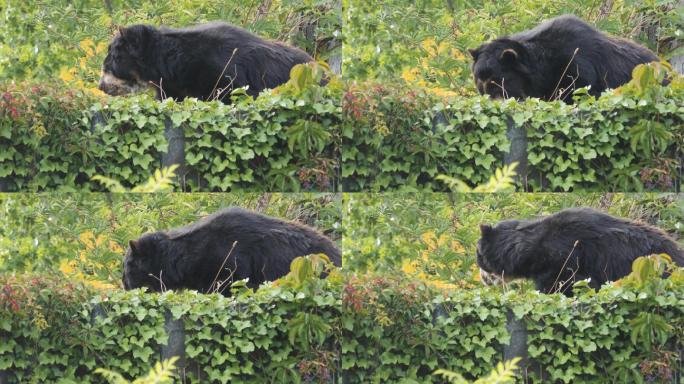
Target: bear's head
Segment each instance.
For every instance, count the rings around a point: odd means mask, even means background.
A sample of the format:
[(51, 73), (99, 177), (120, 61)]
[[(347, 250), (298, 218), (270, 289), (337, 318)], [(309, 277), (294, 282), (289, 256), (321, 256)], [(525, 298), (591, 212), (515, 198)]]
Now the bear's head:
[(121, 28), (108, 47), (108, 52), (103, 65), (101, 78), (99, 84), (99, 89), (110, 95), (120, 95), (139, 92), (153, 86), (148, 82), (158, 77), (153, 71), (154, 66), (149, 64), (153, 58), (154, 51), (153, 47), (159, 32), (153, 27), (145, 25), (135, 25), (127, 28)]
[(129, 245), (124, 258), (124, 264), (123, 285), (126, 290), (145, 287), (152, 291), (160, 291), (174, 288), (173, 282), (177, 280), (174, 275), (175, 269), (168, 268), (168, 262), (165, 250), (168, 237), (166, 234), (159, 232), (145, 234), (138, 239), (129, 241)]
[(474, 60), (472, 70), (477, 88), (480, 94), (487, 94), (494, 98), (513, 98), (520, 99), (530, 96), (537, 97), (531, 88), (530, 67), (526, 64), (528, 60), (528, 54), (524, 46), (518, 42), (510, 39), (502, 38), (469, 50)]
[(528, 277), (528, 272), (534, 272), (535, 260), (533, 260), (535, 254), (534, 249), (535, 236), (529, 222), (514, 220), (500, 222), (495, 226), (484, 224), (480, 226), (481, 236), (477, 243), (477, 249), (476, 253), (477, 263), (480, 268), (482, 281), (487, 285), (498, 284), (502, 280), (506, 282), (516, 278)]

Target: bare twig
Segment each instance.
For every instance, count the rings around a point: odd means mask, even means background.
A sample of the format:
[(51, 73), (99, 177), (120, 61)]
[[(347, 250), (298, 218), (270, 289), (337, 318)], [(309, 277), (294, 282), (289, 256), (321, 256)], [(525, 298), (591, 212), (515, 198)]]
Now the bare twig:
[(158, 276), (151, 274), (147, 274), (160, 282), (160, 290), (162, 293), (167, 291), (167, 289), (164, 283), (162, 278), (163, 270), (160, 270), (159, 277), (156, 277)]
[(567, 92), (572, 91), (574, 91), (576, 82), (579, 77), (579, 70), (577, 70), (577, 76), (575, 77), (568, 75), (572, 80), (572, 81), (568, 86), (568, 87), (564, 89), (560, 89), (560, 90), (559, 94), (554, 98), (557, 100), (561, 100), (565, 97)]
[(491, 84), (493, 84), (501, 89), (502, 93), (502, 97), (503, 99), (507, 99), (508, 98), (508, 94), (505, 88), (505, 80), (503, 77), (500, 85), (494, 81), (490, 81)]
[[(209, 98), (213, 97), (214, 93), (216, 90), (226, 70), (230, 64), (235, 55), (237, 51), (237, 47), (232, 51), (231, 55), (228, 60), (221, 73), (217, 79), (215, 84), (211, 92)], [(231, 80), (230, 84), (231, 86), (234, 80), (232, 77)], [(215, 98), (219, 98), (217, 94)]]
[(501, 281), (504, 292), (506, 292), (508, 291), (508, 287), (507, 283), (505, 279), (505, 270), (502, 270), (501, 277)]
[(149, 81), (150, 85), (151, 84), (158, 89), (159, 89), (160, 95), (161, 100), (166, 99), (166, 94), (163, 88), (162, 81), (163, 83), (163, 78), (160, 78), (159, 83), (159, 84), (154, 83), (153, 81)]
[(579, 47), (574, 50), (574, 51), (572, 56), (565, 68), (563, 72), (559, 78), (558, 82), (553, 92), (552, 93), (552, 98), (554, 94), (555, 95), (559, 87), (561, 82), (567, 71), (569, 67), (570, 66), (579, 50)]
[[(216, 289), (213, 291), (216, 293), (222, 294), (224, 290), (228, 287), (232, 285), (233, 276), (237, 270), (237, 258), (234, 258), (234, 269), (230, 270), (232, 269), (226, 268), (226, 269), (230, 271), (229, 275), (222, 281), (220, 281), (217, 285)], [(227, 284), (228, 281), (231, 281), (231, 284)]]
[[(208, 291), (207, 293), (211, 292), (218, 278), (226, 263), (233, 251), (238, 241), (234, 241), (230, 250), (226, 256), (225, 257), (223, 262), (218, 270), (216, 275), (209, 287)], [(233, 270), (230, 276), (235, 272)]]
[(558, 274), (553, 284), (552, 283), (552, 287), (556, 286), (556, 284), (558, 281), (567, 264), (568, 261), (572, 255), (577, 246), (580, 240), (576, 240), (571, 251), (564, 261), (564, 263), (560, 269)]
[(576, 269), (572, 270), (574, 269), (568, 268), (569, 269), (573, 271), (573, 272), (568, 279), (561, 283), (559, 285), (558, 289), (556, 289), (556, 292), (565, 293), (570, 286), (569, 282), (574, 281), (575, 276), (576, 276), (579, 269), (579, 259), (576, 258)]

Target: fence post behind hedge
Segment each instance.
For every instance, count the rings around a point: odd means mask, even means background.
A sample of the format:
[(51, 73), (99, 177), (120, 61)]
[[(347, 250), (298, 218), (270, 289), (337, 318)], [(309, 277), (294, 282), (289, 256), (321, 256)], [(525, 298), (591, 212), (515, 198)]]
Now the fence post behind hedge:
[[(341, 50), (342, 44), (341, 40), (337, 38), (332, 38), (328, 44), (328, 49), (332, 51), (332, 50), (337, 49), (337, 53), (333, 55), (328, 58), (328, 64), (332, 72), (338, 75), (342, 75), (342, 55)], [(335, 7), (339, 22), (342, 23), (342, 0), (338, 0), (333, 7)]]
[(161, 347), (161, 359), (166, 360), (177, 355), (178, 359), (175, 364), (176, 368), (183, 377), (182, 372), (187, 366), (185, 355), (185, 339), (184, 324), (182, 319), (174, 319), (171, 313), (168, 310), (165, 314), (165, 322), (164, 329), (168, 336), (168, 340), (167, 344)]
[(510, 341), (509, 345), (505, 345), (503, 351), (503, 359), (506, 361), (510, 360), (516, 357), (520, 357), (521, 360), (518, 364), (519, 367), (524, 367), (528, 365), (527, 350), (527, 329), (525, 321), (522, 319), (516, 319), (515, 316), (510, 309), (507, 314), (506, 328), (510, 336)]
[(168, 143), (168, 149), (166, 153), (162, 154), (162, 160), (161, 158), (162, 167), (168, 167), (177, 163), (178, 167), (175, 172), (176, 176), (176, 181), (183, 186), (183, 180), (186, 174), (185, 159), (185, 155), (184, 151), (185, 145), (185, 139), (183, 127), (174, 127), (172, 122), (168, 117), (165, 121), (164, 136)]
[(503, 161), (505, 165), (517, 162), (516, 173), (517, 173), (516, 182), (524, 188), (527, 184), (527, 167), (528, 163), (527, 150), (527, 134), (524, 127), (517, 127), (511, 117), (508, 117), (506, 135), (510, 142), (510, 149), (508, 153), (504, 153), (504, 157)]

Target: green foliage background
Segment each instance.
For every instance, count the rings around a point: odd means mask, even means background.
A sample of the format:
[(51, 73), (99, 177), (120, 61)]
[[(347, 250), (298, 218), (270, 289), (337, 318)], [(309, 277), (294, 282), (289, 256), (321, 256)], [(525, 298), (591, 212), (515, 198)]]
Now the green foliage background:
[[(75, 67), (86, 52), (79, 43), (87, 39), (97, 43), (109, 43), (117, 27), (140, 23), (173, 27), (182, 27), (213, 20), (224, 20), (243, 27), (263, 37), (285, 41), (304, 49), (319, 59), (324, 60), (341, 49), (326, 44), (342, 31), (336, 1), (292, 0), (277, 0), (266, 2), (255, 0), (230, 1), (212, 0), (191, 1), (183, 0), (159, 1), (125, 0), (82, 0), (65, 2), (57, 0), (8, 0), (0, 3), (0, 81), (6, 80), (35, 79), (49, 80), (55, 78), (62, 66)], [(97, 84), (100, 68), (107, 50), (97, 54), (82, 70), (83, 79), (86, 83)]]
[(231, 194), (225, 193), (209, 194), (157, 193), (153, 194), (52, 193), (48, 194), (0, 194), (0, 255), (0, 275), (12, 272), (37, 272), (63, 275), (64, 264), (72, 262), (70, 273), (81, 273), (78, 278), (70, 274), (66, 276), (74, 279), (102, 282), (118, 287), (121, 283), (123, 255), (129, 240), (137, 238), (146, 232), (168, 229), (188, 224), (225, 207), (238, 206), (285, 219), (299, 221), (317, 228), (335, 240), (340, 238), (339, 229), (341, 221), (340, 196), (328, 194), (287, 194), (249, 193)]
[(433, 38), (437, 44), (444, 42), (448, 47), (457, 49), (453, 54), (448, 51), (430, 58), (429, 65), (421, 69), (422, 77), (433, 86), (451, 89), (461, 93), (474, 94), (475, 90), (470, 73), (471, 58), (467, 50), (494, 38), (528, 29), (547, 19), (567, 13), (575, 14), (611, 34), (640, 41), (666, 59), (682, 52), (673, 50), (676, 45), (671, 43), (684, 39), (684, 7), (677, 7), (677, 0), (652, 1), (632, 0), (598, 1), (589, 0), (565, 1), (506, 0), (500, 1), (474, 0), (470, 1), (458, 0), (386, 0), (370, 2), (358, 0), (345, 0), (343, 10), (344, 39), (343, 64), (345, 77), (352, 80), (374, 80), (395, 81), (405, 69), (421, 67), (420, 59), (428, 56), (428, 48), (422, 43)]
[[(479, 225), (483, 223), (493, 224), (501, 220), (518, 219), (534, 219), (571, 207), (592, 207), (614, 215), (650, 223), (672, 234), (684, 247), (684, 196), (673, 194), (606, 194), (594, 193), (578, 194), (552, 193), (516, 194), (452, 194), (423, 192), (419, 193), (364, 193), (344, 194), (343, 215), (343, 236), (342, 245), (345, 269), (359, 273), (367, 271), (402, 273), (399, 269), (407, 262), (419, 261), (423, 272), (430, 277), (456, 284), (463, 284), (468, 287), (479, 284), (476, 280), (478, 270), (475, 261), (476, 243), (480, 236)], [(445, 239), (439, 247), (430, 246), (441, 235)], [(428, 261), (420, 261), (427, 252)]]

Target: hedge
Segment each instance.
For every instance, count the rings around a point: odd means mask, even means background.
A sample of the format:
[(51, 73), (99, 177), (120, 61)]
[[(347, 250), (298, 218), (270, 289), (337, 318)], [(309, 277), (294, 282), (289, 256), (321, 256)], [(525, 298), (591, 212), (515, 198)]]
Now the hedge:
[[(645, 69), (631, 84), (597, 99), (583, 94), (575, 105), (529, 99), (523, 102), (490, 100), (486, 97), (463, 97), (438, 94), (428, 89), (406, 89), (406, 85), (350, 84), (344, 90), (336, 78), (323, 88), (305, 72), (277, 91), (265, 93), (255, 100), (248, 97), (237, 98), (231, 105), (193, 100), (159, 102), (145, 95), (122, 98), (97, 97), (78, 90), (61, 89), (58, 85), (6, 84), (0, 88), (0, 191), (102, 190), (91, 178), (99, 174), (122, 182), (127, 187), (142, 183), (163, 163), (184, 162), (187, 168), (181, 168), (180, 188), (191, 191), (266, 190), (339, 190), (342, 181), (344, 191), (379, 190), (446, 190), (446, 185), (435, 179), (439, 173), (467, 181), (471, 185), (485, 183), (500, 164), (521, 158), (519, 189), (534, 191), (609, 190), (632, 191), (645, 190), (680, 191), (684, 159), (684, 81), (675, 77), (668, 87), (650, 84), (656, 78)], [(511, 140), (515, 140), (515, 156), (511, 156)]]
[(117, 371), (129, 378), (143, 375), (160, 359), (184, 353), (181, 363), (184, 382), (242, 383), (333, 382), (339, 373), (340, 296), (338, 282), (318, 279), (306, 289), (283, 286), (260, 290), (255, 294), (248, 290), (229, 299), (217, 294), (206, 295), (190, 292), (154, 294), (140, 290), (97, 292), (83, 286), (40, 276), (0, 277), (0, 382), (13, 383), (36, 382), (80, 383), (102, 381), (94, 372), (97, 366)]
[(386, 275), (337, 275), (324, 280), (314, 279), (301, 286), (282, 283), (256, 291), (243, 291), (230, 298), (191, 292), (154, 294), (139, 291), (96, 291), (52, 277), (26, 276), (0, 276), (0, 382), (93, 382), (95, 367), (102, 367), (125, 373), (128, 377), (142, 375), (157, 360), (179, 354), (185, 382), (215, 382), (428, 383), (441, 381), (432, 373), (437, 369), (448, 369), (471, 379), (488, 373), (500, 361), (523, 356), (521, 373), (527, 382), (605, 383), (607, 377), (614, 382), (645, 382), (678, 383), (684, 376), (684, 269), (666, 279), (654, 278), (658, 268), (647, 267), (630, 277), (596, 292), (576, 285), (576, 298), (497, 288), (455, 289), (448, 285)]
[(86, 91), (45, 84), (0, 84), (0, 191), (84, 190), (102, 190), (102, 186), (90, 179), (95, 175), (101, 175), (120, 181), (126, 188), (140, 184), (163, 165), (170, 143), (181, 140), (173, 149), (170, 162), (183, 161), (187, 167), (181, 168), (180, 187), (187, 191), (269, 190), (288, 191), (304, 190), (327, 191), (337, 189), (339, 168), (339, 127), (341, 123), (341, 89), (334, 81), (326, 87), (309, 84), (295, 92), (286, 90), (267, 92), (256, 99), (245, 96), (235, 99), (231, 105), (190, 99), (178, 102), (169, 99), (160, 102), (145, 94), (128, 97), (109, 97), (93, 95)]
[(458, 289), (430, 287), (421, 282), (383, 275), (352, 277), (346, 281), (342, 294), (343, 308), (342, 369), (347, 383), (419, 383), (440, 382), (432, 373), (439, 368), (454, 371), (469, 379), (474, 379), (487, 373), (500, 361), (518, 356), (527, 357), (521, 372), (527, 382), (586, 383), (635, 382), (679, 383), (684, 376), (684, 275), (680, 274), (676, 279), (653, 281), (641, 286), (604, 287), (601, 291), (586, 290), (576, 298), (568, 298), (560, 294), (546, 295), (535, 292), (502, 291), (498, 288)]
[(342, 177), (345, 191), (424, 190), (445, 190), (446, 186), (434, 178), (442, 173), (477, 186), (487, 181), (506, 159), (511, 148), (511, 140), (520, 135), (527, 144), (522, 146), (522, 163), (528, 162), (529, 170), (521, 163), (522, 179), (518, 188), (529, 191), (571, 191), (575, 190), (630, 191), (648, 190), (677, 191), (680, 187), (684, 162), (684, 82), (677, 78), (667, 87), (652, 83), (655, 76), (646, 73), (618, 91), (606, 93), (597, 99), (584, 94), (575, 105), (529, 99), (521, 102), (510, 99), (502, 102), (481, 96), (467, 97), (446, 95), (426, 89), (412, 89), (403, 84), (386, 84), (364, 83), (350, 85), (343, 97), (343, 110), (347, 122), (343, 130)]

